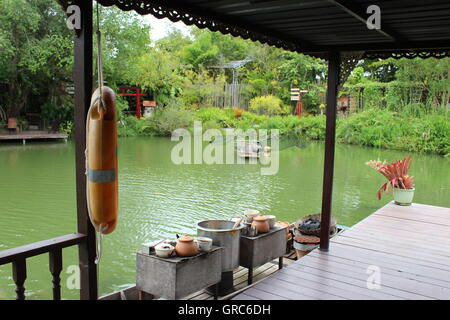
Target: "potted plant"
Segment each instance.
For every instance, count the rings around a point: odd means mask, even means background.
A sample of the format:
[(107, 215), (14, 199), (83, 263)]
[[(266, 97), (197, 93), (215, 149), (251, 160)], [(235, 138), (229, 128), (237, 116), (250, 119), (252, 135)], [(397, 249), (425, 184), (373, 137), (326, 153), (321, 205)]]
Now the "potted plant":
[(415, 177), (407, 175), (410, 168), (411, 160), (411, 154), (402, 160), (399, 160), (390, 164), (386, 164), (386, 162), (377, 161), (371, 160), (365, 164), (373, 168), (385, 176), (389, 180), (381, 186), (377, 192), (378, 199), (381, 199), (381, 193), (383, 190), (387, 194), (391, 186), (393, 192), (394, 200), (397, 205), (407, 206), (411, 205), (414, 195), (415, 188), (413, 182)]
[(239, 108), (234, 107), (232, 108), (233, 112), (233, 116), (237, 118), (240, 118), (244, 112), (244, 110)]

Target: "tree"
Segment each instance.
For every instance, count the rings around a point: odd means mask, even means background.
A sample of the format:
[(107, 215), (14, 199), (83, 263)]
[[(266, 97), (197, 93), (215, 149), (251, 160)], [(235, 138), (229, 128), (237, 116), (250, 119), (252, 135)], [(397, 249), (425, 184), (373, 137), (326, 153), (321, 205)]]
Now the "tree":
[(396, 76), (397, 81), (405, 83), (413, 83), (419, 86), (421, 90), (421, 95), (420, 99), (423, 104), (426, 104), (440, 108), (447, 108), (447, 105), (450, 98), (450, 58), (438, 59), (422, 59), (418, 58), (412, 59), (404, 59), (406, 58), (398, 60), (390, 59), (391, 61), (398, 69)]
[(196, 70), (199, 70), (201, 66), (207, 66), (213, 64), (218, 63), (218, 58), (219, 50), (218, 46), (213, 43), (213, 38), (211, 32), (201, 32), (196, 38), (194, 42), (184, 48), (184, 60)]
[(69, 30), (65, 26), (65, 16), (59, 5), (53, 0), (32, 1), (28, 0), (2, 0), (0, 4), (0, 24), (2, 28), (0, 32), (0, 82), (6, 83), (7, 91), (4, 96), (8, 117), (18, 117), (28, 102), (30, 94), (40, 92), (47, 92), (46, 103), (59, 103), (64, 93), (61, 89), (61, 83), (67, 80), (70, 76), (72, 65), (72, 41)]
[[(100, 29), (102, 33), (102, 52), (104, 72), (104, 78), (110, 86), (125, 85), (129, 85), (136, 84), (135, 78), (139, 71), (139, 66), (136, 62), (150, 49), (151, 43), (150, 36), (151, 28), (136, 12), (124, 12), (114, 6), (100, 9)], [(96, 37), (94, 37), (94, 48), (96, 47)], [(94, 50), (94, 55), (96, 58), (96, 51)]]
[(175, 55), (179, 59), (181, 60), (183, 53), (183, 48), (188, 46), (192, 44), (192, 40), (187, 36), (186, 36), (178, 29), (172, 26), (165, 37), (156, 41), (155, 47), (162, 50), (166, 50), (167, 53)]
[(184, 80), (179, 73), (179, 69), (180, 65), (179, 61), (169, 54), (164, 50), (156, 48), (151, 48), (136, 61), (137, 72), (132, 83), (142, 87), (143, 88), (151, 90), (159, 104), (164, 105), (168, 103), (170, 99), (179, 94)]

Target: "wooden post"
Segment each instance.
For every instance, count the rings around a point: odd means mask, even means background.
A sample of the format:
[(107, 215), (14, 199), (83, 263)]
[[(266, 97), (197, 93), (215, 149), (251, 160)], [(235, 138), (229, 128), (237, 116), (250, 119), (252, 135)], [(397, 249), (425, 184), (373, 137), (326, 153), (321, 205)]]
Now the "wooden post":
[(49, 252), (49, 268), (52, 275), (53, 300), (61, 300), (61, 295), (60, 274), (62, 270), (63, 265), (62, 258), (62, 250), (60, 247)]
[(95, 231), (90, 222), (87, 209), (85, 165), (86, 131), (85, 133), (87, 112), (89, 108), (93, 85), (92, 74), (93, 67), (92, 42), (92, 16), (93, 4), (92, 0), (76, 0), (74, 4), (79, 6), (81, 10), (81, 27), (75, 39), (74, 53), (75, 57), (74, 66), (75, 108), (74, 116), (75, 120), (76, 167), (76, 188), (77, 210), (77, 220), (78, 232), (86, 235), (86, 241), (79, 245), (80, 286), (80, 298), (83, 300), (95, 300), (98, 298), (97, 277), (97, 270), (95, 262), (96, 250), (96, 244)]
[(137, 88), (136, 91), (136, 118), (139, 120), (141, 116), (141, 102), (140, 104), (141, 95), (140, 88)]
[(329, 52), (328, 58), (328, 72), (326, 118), (326, 134), (325, 147), (324, 166), (323, 187), (321, 219), (320, 250), (329, 250), (329, 240), (330, 236), (329, 232), (331, 215), (332, 199), (332, 192), (334, 165), (335, 141), (336, 114), (339, 79), (340, 63), (340, 52)]
[(16, 285), (16, 300), (25, 300), (25, 290), (24, 283), (26, 279), (27, 275), (26, 260), (24, 259), (18, 259), (12, 262), (13, 279)]

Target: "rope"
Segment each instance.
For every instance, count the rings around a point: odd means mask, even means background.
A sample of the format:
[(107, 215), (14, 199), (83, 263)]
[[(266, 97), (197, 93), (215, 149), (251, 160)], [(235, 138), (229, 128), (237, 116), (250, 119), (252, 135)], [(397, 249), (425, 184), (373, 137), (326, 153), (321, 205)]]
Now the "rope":
[[(98, 112), (100, 113), (101, 109), (99, 108), (103, 107), (105, 113), (106, 111), (106, 106), (105, 102), (103, 98), (103, 93), (102, 89), (103, 85), (103, 70), (101, 48), (101, 37), (99, 17), (99, 6), (97, 2), (97, 62), (98, 84), (99, 88), (98, 95), (92, 100), (86, 119), (86, 135), (85, 166), (85, 173), (87, 177), (86, 190), (86, 198), (89, 199), (88, 165), (89, 143), (89, 121), (93, 108), (97, 105)], [(96, 255), (95, 264), (99, 264), (101, 256), (102, 250), (103, 231), (109, 228), (107, 224), (97, 226), (94, 222), (92, 218), (90, 204), (87, 200), (87, 207), (90, 220), (96, 231)]]
[(100, 113), (100, 107), (101, 105), (106, 113), (106, 105), (103, 99), (103, 93), (102, 88), (104, 84), (103, 71), (102, 57), (101, 38), (100, 24), (99, 11), (99, 6), (97, 1), (96, 13), (97, 15), (97, 29), (96, 33), (97, 37), (97, 70), (98, 80), (99, 92), (100, 102), (98, 105), (98, 110)]

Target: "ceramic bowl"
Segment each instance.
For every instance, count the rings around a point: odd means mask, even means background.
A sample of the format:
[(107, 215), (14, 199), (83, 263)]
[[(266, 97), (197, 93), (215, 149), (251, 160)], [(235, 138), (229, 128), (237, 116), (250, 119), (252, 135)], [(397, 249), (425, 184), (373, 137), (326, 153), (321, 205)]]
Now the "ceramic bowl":
[(199, 250), (202, 251), (208, 252), (211, 250), (213, 241), (211, 238), (205, 237), (197, 237), (196, 240)]
[(261, 215), (259, 214), (261, 213), (257, 210), (246, 210), (244, 211), (245, 221), (248, 223), (252, 223), (254, 217)]
[(272, 215), (266, 215), (267, 219), (268, 217), (268, 221), (270, 228), (270, 229), (274, 228), (276, 221), (276, 216)]
[(175, 248), (171, 245), (166, 243), (161, 243), (155, 246), (155, 254), (159, 257), (163, 258), (167, 258), (171, 256)]

